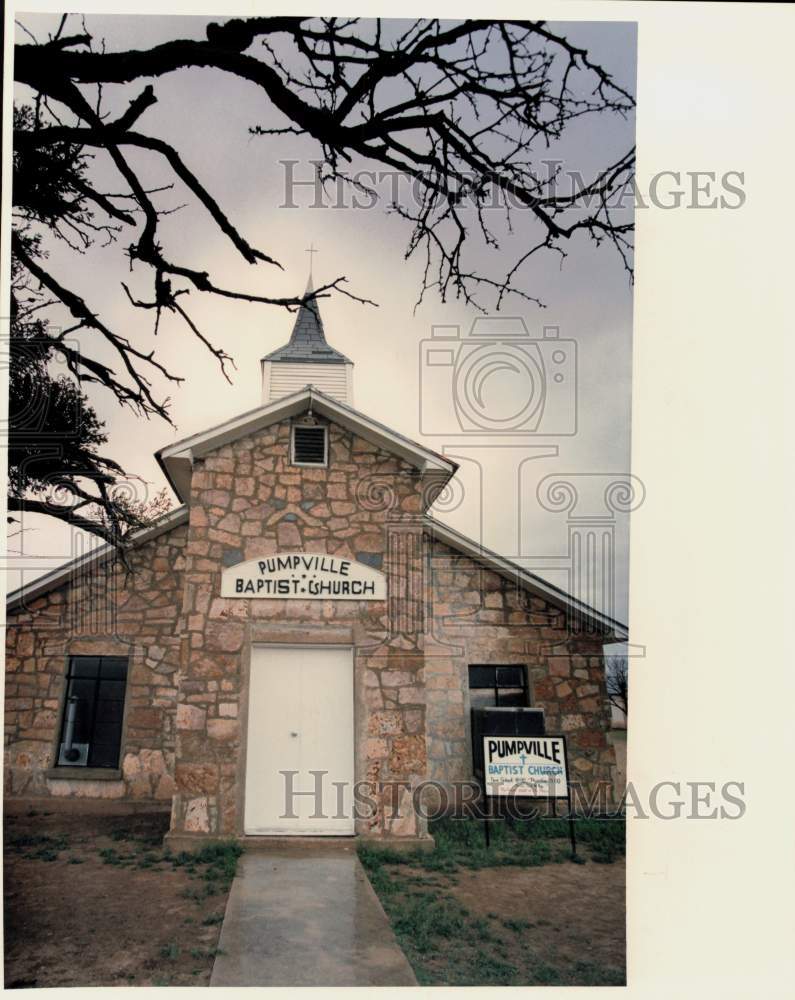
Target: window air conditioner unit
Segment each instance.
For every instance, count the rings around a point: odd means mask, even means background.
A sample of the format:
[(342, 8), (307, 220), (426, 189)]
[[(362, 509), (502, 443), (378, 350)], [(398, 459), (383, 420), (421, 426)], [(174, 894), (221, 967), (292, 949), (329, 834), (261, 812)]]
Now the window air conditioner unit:
[(58, 766), (87, 766), (87, 762), (89, 747), (89, 743), (73, 743), (68, 750), (65, 743), (61, 743), (59, 751)]

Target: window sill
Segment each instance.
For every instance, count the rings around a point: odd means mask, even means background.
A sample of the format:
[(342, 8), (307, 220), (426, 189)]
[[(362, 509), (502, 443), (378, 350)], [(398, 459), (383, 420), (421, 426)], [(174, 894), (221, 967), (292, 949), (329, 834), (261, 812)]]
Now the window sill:
[(121, 769), (59, 766), (47, 769), (44, 776), (48, 779), (81, 780), (101, 780), (110, 781), (119, 780), (123, 777)]

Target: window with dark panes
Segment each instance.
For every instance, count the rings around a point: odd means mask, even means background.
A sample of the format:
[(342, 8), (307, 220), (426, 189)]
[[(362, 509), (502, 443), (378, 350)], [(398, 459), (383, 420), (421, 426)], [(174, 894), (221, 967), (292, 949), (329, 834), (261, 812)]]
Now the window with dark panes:
[(108, 768), (118, 768), (128, 663), (126, 657), (104, 656), (74, 656), (69, 659), (66, 691), (57, 764), (61, 766)]
[(526, 668), (522, 665), (469, 665), (469, 676), (470, 702), (472, 708), (497, 707), (526, 707), (529, 703), (526, 675)]

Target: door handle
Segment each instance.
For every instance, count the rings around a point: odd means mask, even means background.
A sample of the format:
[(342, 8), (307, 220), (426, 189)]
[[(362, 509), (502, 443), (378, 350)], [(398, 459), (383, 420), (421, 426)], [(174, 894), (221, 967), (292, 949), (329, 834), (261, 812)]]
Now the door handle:
[(290, 732), (290, 736), (293, 738), (295, 738), (299, 736), (299, 733), (297, 732)]

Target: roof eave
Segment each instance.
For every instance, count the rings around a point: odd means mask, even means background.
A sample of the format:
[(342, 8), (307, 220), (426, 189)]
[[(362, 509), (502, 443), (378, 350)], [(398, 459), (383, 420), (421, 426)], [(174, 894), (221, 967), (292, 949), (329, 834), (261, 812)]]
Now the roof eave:
[[(6, 613), (16, 610), (24, 601), (29, 601), (62, 585), (74, 574), (111, 556), (114, 550), (112, 545), (106, 543), (91, 552), (82, 555), (43, 575), (29, 584), (24, 584), (6, 597)], [(129, 543), (136, 548), (188, 521), (189, 513), (187, 506), (182, 506), (166, 513), (152, 525), (130, 534)]]
[(603, 634), (605, 640), (624, 641), (628, 639), (628, 630), (627, 626), (583, 602), (514, 562), (487, 549), (472, 539), (426, 515), (426, 526), (432, 534), (445, 544), (487, 566), (495, 572), (568, 612), (576, 614), (599, 629)]
[(305, 353), (293, 355), (281, 352), (287, 352), (287, 348), (281, 348), (261, 358), (261, 362), (301, 364), (309, 364), (313, 363), (326, 364), (344, 364), (353, 365), (353, 362), (344, 355), (332, 349), (333, 354), (327, 354), (324, 356), (312, 356)]
[(458, 467), (457, 463), (431, 451), (312, 387), (308, 386), (293, 394), (247, 412), (227, 422), (161, 449), (156, 453), (156, 457), (181, 501), (188, 502), (190, 490), (190, 470), (194, 462), (227, 443), (303, 412), (310, 403), (316, 412), (352, 430), (363, 438), (395, 454), (424, 474), (435, 474), (448, 478), (455, 474)]

